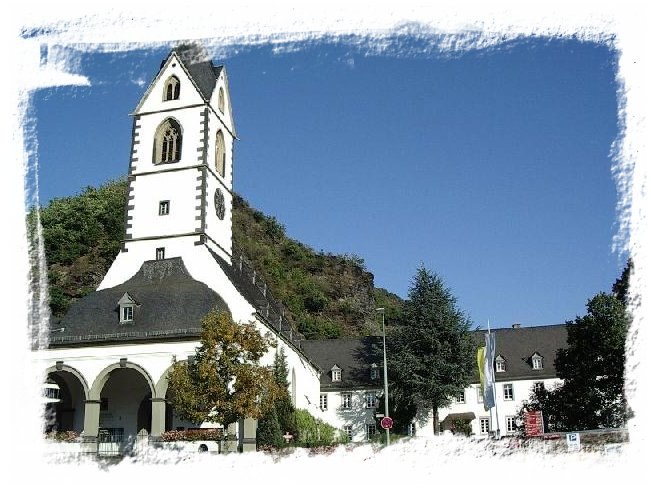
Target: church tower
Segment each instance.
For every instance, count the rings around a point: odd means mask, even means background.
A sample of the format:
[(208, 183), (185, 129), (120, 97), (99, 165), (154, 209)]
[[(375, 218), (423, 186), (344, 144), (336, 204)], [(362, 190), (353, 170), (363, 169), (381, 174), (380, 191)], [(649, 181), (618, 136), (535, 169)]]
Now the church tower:
[(223, 66), (215, 66), (197, 46), (185, 45), (171, 51), (165, 60), (133, 113), (132, 148), (128, 175), (129, 191), (126, 214), (124, 244), (118, 257), (99, 288), (105, 288), (124, 281), (136, 272), (144, 261), (177, 257), (186, 258), (196, 254), (197, 247), (204, 246), (227, 262), (231, 263), (232, 247), (232, 182), (233, 144), (236, 139), (226, 72)]

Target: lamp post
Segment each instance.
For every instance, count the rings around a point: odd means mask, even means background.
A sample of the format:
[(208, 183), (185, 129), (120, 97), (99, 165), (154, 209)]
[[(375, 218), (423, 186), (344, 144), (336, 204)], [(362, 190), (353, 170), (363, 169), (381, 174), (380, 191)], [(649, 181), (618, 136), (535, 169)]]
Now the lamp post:
[[(376, 311), (382, 313), (382, 324), (383, 346), (383, 361), (384, 395), (384, 412), (385, 410), (384, 418), (389, 418), (388, 390), (387, 364), (386, 351), (385, 317), (384, 313), (385, 309), (383, 308), (376, 308)], [(390, 444), (390, 430), (388, 427), (385, 429), (386, 433), (386, 445), (389, 446)]]

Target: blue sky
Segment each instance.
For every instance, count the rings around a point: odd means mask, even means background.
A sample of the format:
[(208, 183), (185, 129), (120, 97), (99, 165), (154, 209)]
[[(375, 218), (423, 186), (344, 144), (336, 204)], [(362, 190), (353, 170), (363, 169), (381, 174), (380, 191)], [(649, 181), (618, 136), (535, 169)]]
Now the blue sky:
[[(403, 37), (398, 48), (378, 55), (367, 44), (315, 42), (275, 49), (269, 45), (231, 49), (213, 61), (226, 64), (237, 132), (234, 167), (234, 189), (253, 206), (283, 223), (289, 235), (319, 251), (359, 255), (375, 277), (375, 284), (406, 298), (412, 277), (420, 264), (441, 276), (475, 326), (505, 327), (517, 322), (525, 326), (560, 323), (585, 313), (585, 302), (600, 291), (608, 291), (626, 262), (610, 250), (617, 227), (617, 192), (611, 172), (611, 145), (618, 139), (616, 66), (617, 54), (605, 45), (566, 39), (529, 39), (494, 48), (451, 55), (439, 52), (421, 39)], [(80, 55), (78, 69), (91, 81), (91, 87), (62, 87), (35, 92), (32, 106), (38, 141), (40, 199), (71, 195), (90, 185), (94, 187), (128, 172), (132, 112), (169, 48), (111, 53), (87, 52)]]

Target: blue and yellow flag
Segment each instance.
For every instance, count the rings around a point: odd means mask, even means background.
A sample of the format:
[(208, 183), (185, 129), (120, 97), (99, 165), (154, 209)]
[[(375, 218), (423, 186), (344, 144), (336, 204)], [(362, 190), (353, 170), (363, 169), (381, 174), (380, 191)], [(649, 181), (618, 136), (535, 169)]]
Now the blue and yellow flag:
[[(477, 358), (480, 375), (481, 391), (482, 389), (484, 409), (487, 410), (495, 406), (494, 390), (495, 380), (494, 368), (495, 350), (495, 333), (485, 333), (485, 347), (481, 347), (478, 351)], [(481, 365), (480, 363), (481, 356)]]
[(484, 346), (478, 348), (477, 353), (477, 366), (479, 375), (480, 383), (480, 390), (483, 396), (484, 391), (485, 381), (484, 367), (485, 357), (485, 350), (486, 350)]

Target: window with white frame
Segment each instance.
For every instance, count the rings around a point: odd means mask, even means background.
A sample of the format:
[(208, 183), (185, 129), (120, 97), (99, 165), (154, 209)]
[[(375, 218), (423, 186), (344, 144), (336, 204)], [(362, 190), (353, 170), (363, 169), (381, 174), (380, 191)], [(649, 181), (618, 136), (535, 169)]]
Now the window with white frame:
[(509, 383), (503, 385), (503, 397), (505, 401), (514, 401), (513, 385)]
[(332, 381), (335, 382), (341, 381), (341, 368), (340, 368), (336, 365), (334, 365), (331, 370), (331, 373)]
[(481, 386), (476, 388), (477, 394), (477, 401), (478, 403), (482, 403), (484, 402), (484, 398), (483, 393)]
[(538, 392), (544, 389), (544, 382), (540, 381), (536, 382), (534, 382), (533, 387), (534, 392)]
[(169, 200), (159, 201), (159, 215), (167, 215), (169, 214), (170, 204)]
[(506, 363), (504, 358), (500, 355), (496, 356), (495, 367), (496, 372), (505, 372), (506, 370)]
[(485, 435), (489, 433), (490, 429), (490, 425), (489, 418), (487, 417), (480, 417), (479, 420), (479, 424), (480, 434)]
[(375, 423), (370, 423), (366, 424), (366, 439), (369, 440), (374, 436), (375, 436), (377, 432)]
[(454, 396), (454, 398), (456, 403), (464, 404), (466, 402), (465, 399), (465, 392), (461, 392)]
[(156, 260), (161, 260), (165, 259), (165, 248), (163, 247), (159, 247), (161, 248), (156, 248)]
[(128, 322), (133, 321), (133, 306), (124, 306), (123, 305), (122, 310), (121, 322)]
[(536, 353), (532, 357), (532, 368), (535, 370), (542, 370), (543, 368), (543, 360), (541, 356)]
[(125, 292), (121, 298), (118, 303), (119, 316), (119, 320), (120, 324), (128, 323), (132, 323), (134, 320), (134, 310), (135, 302), (128, 292)]
[(407, 426), (407, 435), (410, 436), (415, 436), (416, 434), (416, 425), (414, 422), (410, 422)]
[(377, 408), (378, 406), (378, 398), (376, 392), (366, 392), (365, 396), (366, 408)]
[(320, 394), (320, 409), (323, 410), (327, 410), (328, 406), (328, 395), (326, 394)]
[(351, 424), (348, 424), (343, 426), (343, 431), (344, 435), (348, 438), (349, 441), (352, 441), (353, 435), (353, 428)]
[(505, 420), (506, 424), (506, 432), (509, 433), (515, 433), (516, 431), (516, 417), (514, 416), (506, 416)]
[(351, 409), (352, 407), (352, 393), (342, 393), (342, 409)]

